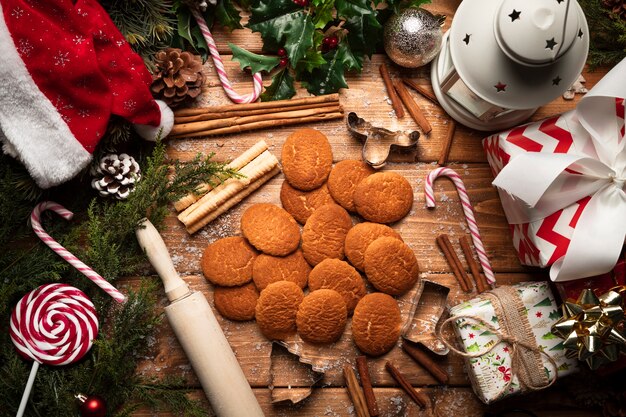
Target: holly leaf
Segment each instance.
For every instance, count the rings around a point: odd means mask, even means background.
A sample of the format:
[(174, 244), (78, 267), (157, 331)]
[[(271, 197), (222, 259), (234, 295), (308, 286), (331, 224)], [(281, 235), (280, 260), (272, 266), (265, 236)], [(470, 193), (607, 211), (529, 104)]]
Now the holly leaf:
[(240, 24), (241, 17), (238, 11), (235, 7), (231, 0), (218, 0), (215, 10), (215, 16), (221, 25), (230, 29), (231, 31), (235, 29), (240, 29), (244, 27)]
[(284, 29), (284, 39), (285, 37), (284, 47), (287, 53), (290, 63), (296, 63), (305, 56), (307, 50), (313, 46), (313, 36), (315, 27), (309, 14), (303, 14), (305, 19), (293, 19)]
[(312, 20), (316, 29), (321, 29), (325, 27), (328, 23), (334, 20), (333, 14), (334, 8), (334, 0), (312, 0), (311, 3), (315, 10), (315, 12)]
[(280, 60), (278, 57), (259, 55), (246, 50), (229, 42), (229, 46), (233, 54), (232, 59), (239, 63), (242, 70), (249, 67), (252, 73), (264, 71), (268, 72), (275, 68), (279, 64)]
[(297, 78), (300, 78), (300, 74), (304, 72), (311, 73), (315, 69), (320, 67), (327, 63), (320, 51), (313, 48), (309, 48), (306, 52), (305, 56), (297, 62), (297, 64), (295, 67), (296, 74), (298, 74)]
[(296, 4), (291, 0), (259, 0), (251, 10), (251, 15), (247, 26), (254, 32), (259, 32), (264, 42), (264, 49), (269, 50), (276, 50), (283, 44), (284, 32), (285, 28), (293, 21), (303, 20), (305, 15), (300, 6)]
[(347, 45), (342, 42), (337, 49), (324, 55), (326, 63), (320, 67), (315, 69), (309, 74), (303, 74), (302, 78), (303, 84), (311, 94), (320, 95), (335, 93), (341, 88), (348, 88), (344, 75), (346, 68), (346, 63)]
[(418, 8), (425, 4), (430, 4), (432, 0), (407, 0), (409, 1), (402, 2), (401, 5), (402, 8)]
[(347, 37), (350, 48), (354, 51), (358, 51), (371, 56), (376, 50), (376, 45), (380, 37), (382, 27), (376, 18), (376, 13), (368, 0), (337, 0), (336, 4), (338, 17), (343, 17), (345, 20), (344, 28), (348, 30)]
[[(206, 59), (208, 55), (208, 46), (199, 28), (193, 19), (194, 24), (192, 24), (192, 16), (190, 10), (185, 6), (181, 5), (176, 11), (178, 23), (178, 30), (177, 32), (179, 37), (187, 41), (196, 51), (202, 55), (203, 59)], [(213, 22), (213, 14), (205, 14), (205, 18), (209, 27)]]
[(363, 59), (364, 55), (361, 53), (356, 52), (349, 48), (346, 48), (345, 52), (344, 63), (346, 70), (355, 70), (360, 73), (362, 70), (363, 63)]
[(273, 76), (272, 83), (264, 92), (260, 97), (262, 101), (268, 101), (289, 99), (295, 95), (294, 80), (291, 76), (286, 67)]

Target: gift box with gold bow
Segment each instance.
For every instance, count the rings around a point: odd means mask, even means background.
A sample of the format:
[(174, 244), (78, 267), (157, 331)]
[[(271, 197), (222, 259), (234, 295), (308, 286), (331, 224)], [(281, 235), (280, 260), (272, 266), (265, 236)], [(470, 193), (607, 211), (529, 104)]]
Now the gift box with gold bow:
[(580, 102), (576, 109), (546, 120), (525, 125), (486, 138), (483, 142), (491, 168), (496, 176), (494, 183), (498, 188), (504, 210), (513, 235), (513, 242), (523, 264), (543, 267), (551, 266), (550, 275), (553, 281), (561, 282), (604, 274), (611, 270), (618, 261), (626, 235), (626, 195), (624, 191), (626, 180), (625, 104), (626, 92), (626, 59), (611, 70)]
[(482, 294), (478, 297), (450, 308), (450, 317), (443, 325), (452, 324), (462, 346), (462, 350), (458, 350), (450, 343), (444, 340), (451, 350), (465, 357), (468, 374), (472, 382), (473, 389), (481, 401), (488, 404), (511, 394), (542, 389), (552, 385), (557, 379), (577, 370), (577, 360), (565, 355), (563, 340), (552, 333), (551, 329), (562, 317), (549, 286), (548, 282), (529, 282), (512, 286), (502, 286)]

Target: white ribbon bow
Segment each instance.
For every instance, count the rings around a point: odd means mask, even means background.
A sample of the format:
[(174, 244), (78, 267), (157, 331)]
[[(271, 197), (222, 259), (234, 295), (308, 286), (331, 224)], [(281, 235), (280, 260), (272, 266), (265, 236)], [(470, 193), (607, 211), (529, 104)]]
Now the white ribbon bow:
[(616, 116), (616, 97), (626, 98), (626, 58), (607, 74), (579, 103), (570, 122), (579, 123), (583, 129), (573, 127), (577, 134), (588, 135), (583, 141), (576, 139), (576, 143), (592, 144), (593, 150), (585, 149), (585, 155), (596, 153), (597, 159), (579, 154), (539, 153), (524, 153), (512, 158), (492, 183), (528, 205), (525, 209), (506, 214), (510, 224), (518, 224), (541, 220), (559, 210), (567, 207), (585, 197), (591, 196), (576, 225), (566, 254), (553, 264), (550, 271), (552, 281), (567, 281), (602, 274), (611, 270), (618, 260), (626, 235), (626, 194), (624, 190), (626, 179), (626, 141), (621, 131), (624, 121)]

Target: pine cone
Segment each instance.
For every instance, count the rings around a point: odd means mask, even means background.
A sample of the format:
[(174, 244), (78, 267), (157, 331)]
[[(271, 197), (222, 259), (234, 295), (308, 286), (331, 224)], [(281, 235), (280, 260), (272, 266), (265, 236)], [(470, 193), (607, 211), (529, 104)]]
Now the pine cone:
[(626, 0), (602, 0), (602, 4), (613, 13), (617, 16), (621, 18), (622, 20), (626, 20)]
[(101, 158), (97, 166), (92, 167), (91, 173), (94, 177), (91, 182), (92, 188), (98, 191), (101, 196), (113, 196), (119, 200), (126, 199), (134, 189), (136, 183), (140, 181), (141, 177), (140, 168), (138, 164), (132, 156), (123, 153), (119, 155), (113, 154), (108, 154)]
[(200, 94), (204, 80), (204, 76), (202, 72), (202, 63), (200, 57), (176, 48), (168, 48), (156, 53), (155, 58), (156, 70), (153, 75), (153, 81), (151, 85), (151, 90), (154, 96), (165, 101), (170, 107), (174, 108), (194, 99)]

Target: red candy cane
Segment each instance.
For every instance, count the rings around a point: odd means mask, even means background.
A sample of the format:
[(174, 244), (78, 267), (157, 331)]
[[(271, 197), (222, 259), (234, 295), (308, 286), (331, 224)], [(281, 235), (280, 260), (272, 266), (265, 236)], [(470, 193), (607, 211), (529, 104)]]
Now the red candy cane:
[(118, 290), (101, 276), (77, 258), (45, 232), (41, 225), (40, 220), (41, 213), (46, 210), (52, 210), (65, 219), (70, 220), (74, 214), (58, 204), (50, 201), (46, 201), (37, 205), (31, 213), (31, 225), (36, 235), (56, 253), (101, 288), (118, 302), (122, 303), (126, 301), (126, 297)]
[(494, 273), (487, 256), (482, 242), (472, 206), (470, 202), (468, 194), (464, 184), (460, 176), (453, 170), (449, 168), (443, 167), (432, 170), (427, 176), (424, 187), (426, 203), (426, 207), (431, 208), (435, 208), (435, 202), (433, 188), (433, 184), (436, 179), (441, 176), (446, 176), (452, 180), (456, 188), (459, 195), (466, 220), (469, 227), (473, 243), (476, 249), (477, 253), (488, 283), (494, 285), (496, 281)]
[(221, 58), (215, 42), (203, 16), (198, 9), (192, 8), (192, 12), (201, 31), (206, 41), (216, 69), (219, 78), (223, 88), (230, 99), (237, 104), (250, 103), (257, 100), (263, 88), (261, 75), (258, 73), (253, 73), (253, 92), (247, 95), (239, 95), (232, 87), (227, 75)]
[(99, 325), (95, 307), (90, 299), (81, 291), (74, 287), (65, 284), (54, 283), (41, 286), (23, 296), (12, 311), (10, 322), (10, 337), (19, 353), (26, 358), (33, 359), (31, 370), (16, 416), (22, 417), (40, 364), (61, 366), (79, 361), (89, 350), (98, 334)]

